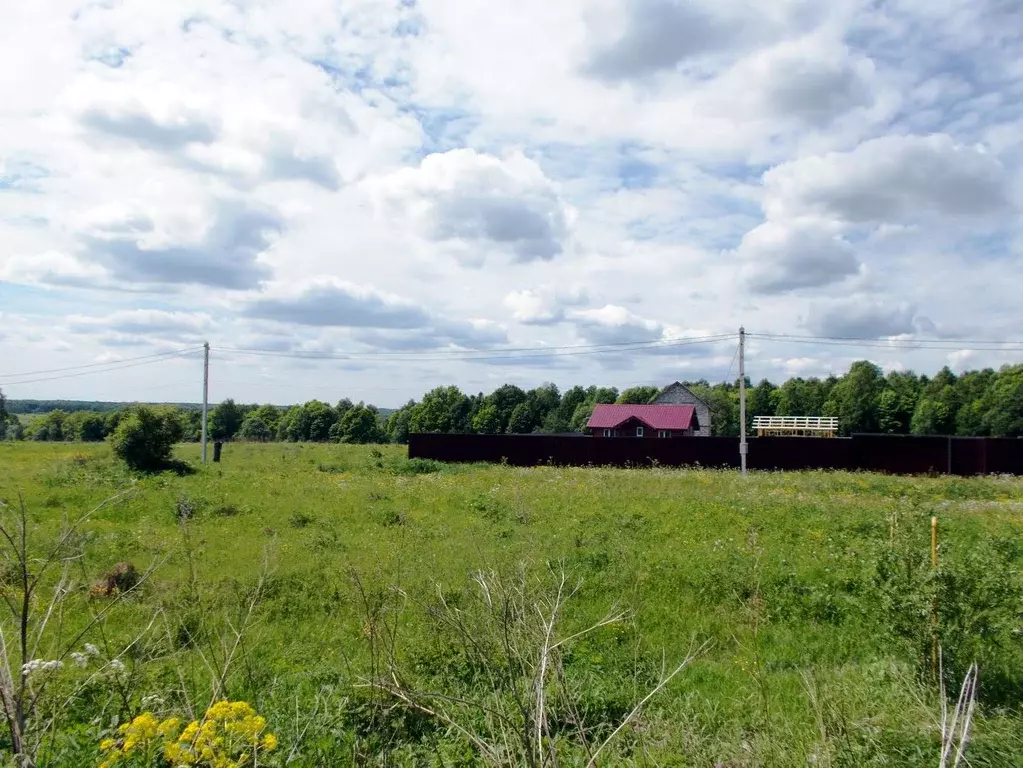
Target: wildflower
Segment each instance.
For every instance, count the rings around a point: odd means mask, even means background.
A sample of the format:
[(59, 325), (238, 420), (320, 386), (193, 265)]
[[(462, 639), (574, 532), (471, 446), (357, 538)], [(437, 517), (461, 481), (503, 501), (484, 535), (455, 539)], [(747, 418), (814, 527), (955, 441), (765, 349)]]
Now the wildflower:
[(70, 654), (70, 655), (73, 662), (79, 667), (84, 668), (88, 666), (88, 658), (87, 654), (74, 652)]
[(63, 667), (63, 663), (59, 660), (50, 660), (34, 659), (22, 665), (22, 673), (27, 676), (40, 671), (54, 671)]
[(118, 674), (125, 672), (125, 667), (123, 663), (118, 659), (113, 659), (108, 662), (109, 668)]
[(100, 652), (98, 648), (94, 645), (90, 643), (86, 643), (84, 646), (85, 653), (91, 656), (99, 656)]

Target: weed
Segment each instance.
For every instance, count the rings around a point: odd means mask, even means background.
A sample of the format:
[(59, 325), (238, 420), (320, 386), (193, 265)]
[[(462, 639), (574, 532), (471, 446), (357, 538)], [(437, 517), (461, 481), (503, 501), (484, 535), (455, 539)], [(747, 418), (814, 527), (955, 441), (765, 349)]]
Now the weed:
[(292, 514), (289, 519), (289, 524), (292, 528), (299, 529), (305, 528), (315, 522), (315, 517), (303, 511), (299, 511)]

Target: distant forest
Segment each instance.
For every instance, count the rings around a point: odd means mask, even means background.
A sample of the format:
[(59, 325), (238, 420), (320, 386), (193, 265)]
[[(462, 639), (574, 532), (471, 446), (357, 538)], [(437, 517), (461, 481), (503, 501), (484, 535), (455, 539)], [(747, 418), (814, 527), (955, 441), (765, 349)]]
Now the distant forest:
[[(345, 442), (349, 443), (406, 442), (411, 432), (554, 433), (582, 431), (596, 403), (648, 403), (661, 389), (644, 385), (620, 391), (613, 387), (575, 386), (563, 392), (550, 383), (528, 390), (507, 383), (490, 393), (467, 394), (454, 386), (441, 386), (391, 412), (343, 399), (334, 405), (316, 400), (295, 406), (243, 405), (230, 399), (211, 408), (208, 427), (213, 440)], [(932, 377), (906, 372), (885, 373), (873, 363), (859, 360), (842, 377), (792, 378), (778, 386), (765, 379), (754, 385), (747, 379), (747, 429), (755, 416), (838, 416), (842, 434), (863, 433), (981, 436), (1023, 436), (1023, 364), (956, 374), (946, 367)], [(100, 441), (111, 433), (130, 404), (82, 403), (75, 401), (13, 401), (6, 408), (0, 392), (0, 439)], [(702, 380), (684, 383), (711, 407), (713, 435), (738, 435), (739, 382), (712, 384)], [(158, 406), (174, 410), (182, 422), (187, 440), (200, 440), (201, 416), (195, 404)], [(19, 423), (13, 413), (42, 413), (25, 426)]]

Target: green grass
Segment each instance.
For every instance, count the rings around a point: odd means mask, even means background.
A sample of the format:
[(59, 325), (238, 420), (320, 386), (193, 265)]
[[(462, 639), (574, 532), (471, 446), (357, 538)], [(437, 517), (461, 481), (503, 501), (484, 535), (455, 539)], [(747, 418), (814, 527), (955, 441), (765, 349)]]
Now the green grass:
[[(969, 752), (972, 766), (1023, 766), (1023, 632), (1020, 593), (1023, 481), (1006, 478), (906, 478), (840, 473), (754, 473), (744, 480), (734, 472), (443, 465), (406, 461), (402, 447), (227, 444), (222, 462), (188, 475), (131, 476), (112, 459), (107, 445), (0, 443), (0, 497), (11, 510), (22, 492), (39, 542), (57, 533), (62, 522), (129, 488), (125, 497), (97, 512), (81, 529), (81, 558), (71, 568), (79, 585), (60, 628), (64, 636), (88, 616), (84, 587), (121, 560), (157, 570), (138, 595), (109, 613), (98, 643), (120, 649), (158, 614), (156, 624), (130, 655), (135, 676), (123, 697), (99, 688), (67, 708), (49, 749), (53, 765), (95, 765), (98, 737), (113, 720), (141, 712), (143, 697), (158, 694), (164, 711), (181, 710), (188, 695), (199, 700), (208, 679), (196, 646), (216, 649), (215, 634), (239, 623), (267, 562), (265, 583), (228, 681), (228, 695), (252, 702), (281, 737), (282, 756), (294, 749), (296, 765), (473, 765), (479, 758), (464, 738), (442, 724), (375, 699), (362, 684), (380, 660), (381, 628), (396, 620), (394, 653), (411, 686), (471, 700), (491, 688), (438, 617), (439, 598), (473, 612), (475, 571), (493, 571), (508, 584), (521, 564), (537, 586), (563, 571), (578, 590), (565, 607), (562, 636), (584, 628), (618, 607), (628, 619), (584, 636), (563, 655), (565, 674), (584, 719), (599, 734), (628, 711), (693, 645), (708, 642), (707, 650), (659, 693), (612, 747), (605, 764), (711, 766), (937, 766), (939, 697), (927, 674), (930, 596), (938, 593), (950, 674), (979, 659), (982, 699)], [(939, 516), (942, 576), (935, 580), (928, 569), (931, 515)], [(557, 748), (565, 765), (584, 764), (582, 749), (569, 738)], [(198, 447), (180, 446), (178, 457), (198, 466)]]

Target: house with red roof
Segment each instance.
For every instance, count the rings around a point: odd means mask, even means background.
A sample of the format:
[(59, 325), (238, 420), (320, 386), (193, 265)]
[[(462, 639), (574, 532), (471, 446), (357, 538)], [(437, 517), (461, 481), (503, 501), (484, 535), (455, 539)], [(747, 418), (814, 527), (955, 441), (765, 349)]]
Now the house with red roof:
[(597, 404), (587, 424), (587, 432), (594, 437), (609, 438), (614, 437), (667, 438), (695, 436), (701, 432), (695, 405), (689, 404), (648, 404), (644, 405), (624, 404)]

